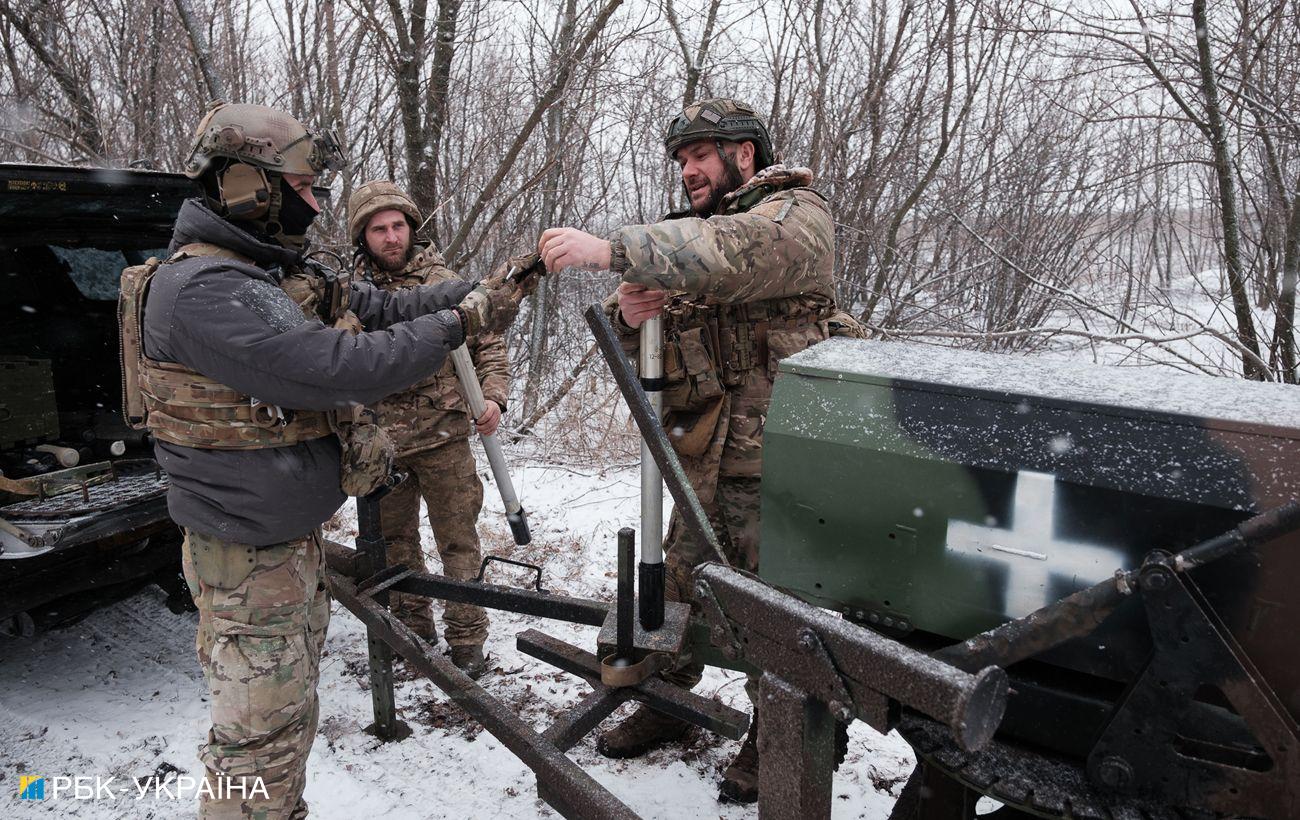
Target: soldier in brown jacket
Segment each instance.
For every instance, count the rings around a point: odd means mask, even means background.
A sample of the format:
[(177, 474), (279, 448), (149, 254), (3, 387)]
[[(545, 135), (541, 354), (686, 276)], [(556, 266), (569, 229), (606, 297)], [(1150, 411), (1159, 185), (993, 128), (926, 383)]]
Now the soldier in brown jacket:
[[(419, 507), (423, 497), (446, 576), (466, 580), (476, 576), (481, 559), (476, 523), (483, 504), (483, 488), (468, 441), (471, 430), (470, 414), (459, 391), (450, 359), (437, 373), (403, 392), (385, 398), (376, 408), (377, 422), (386, 429), (396, 446), (398, 465), (409, 477), (381, 502), (381, 519), (391, 562), (426, 572), (419, 531)], [(356, 275), (390, 292), (440, 282), (460, 281), (435, 247), (414, 241), (423, 218), (413, 200), (390, 181), (371, 181), (356, 189), (348, 203), (349, 235), (356, 241)], [(497, 428), (508, 396), (508, 358), (502, 337), (484, 333), (467, 340), (487, 404), (487, 413), (475, 421), (478, 432), (491, 435)], [(445, 611), (445, 634), (454, 664), (476, 679), (486, 670), (483, 651), (489, 620), (482, 606), (448, 602)], [(434, 644), (437, 638), (429, 599), (393, 594), (392, 611), (419, 635)]]
[[(731, 565), (753, 572), (758, 567), (759, 495), (763, 428), (778, 361), (838, 332), (856, 332), (854, 320), (836, 310), (833, 291), (834, 225), (825, 197), (812, 188), (809, 169), (777, 164), (766, 126), (753, 109), (733, 99), (710, 99), (689, 106), (670, 122), (664, 139), (668, 154), (678, 165), (691, 208), (654, 224), (623, 226), (604, 239), (569, 227), (544, 231), (538, 248), (550, 271), (570, 266), (616, 272), (622, 281), (605, 305), (629, 355), (635, 362), (641, 324), (648, 318), (664, 315), (665, 427)], [(609, 757), (634, 757), (685, 734), (689, 725), (644, 707), (598, 740), (598, 751)], [(708, 548), (693, 541), (674, 512), (665, 541), (666, 598), (697, 606), (690, 573), (707, 558)], [(747, 803), (757, 800), (757, 708), (753, 725), (738, 756), (724, 774), (722, 797)], [(688, 659), (664, 678), (688, 688), (699, 682), (703, 666)]]

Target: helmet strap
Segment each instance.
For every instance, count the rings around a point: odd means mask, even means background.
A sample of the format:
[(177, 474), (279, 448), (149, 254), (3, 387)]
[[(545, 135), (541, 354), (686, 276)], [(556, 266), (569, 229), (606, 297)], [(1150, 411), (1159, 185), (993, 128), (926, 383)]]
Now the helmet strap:
[(266, 234), (277, 243), (285, 247), (289, 247), (280, 220), (280, 213), (283, 203), (282, 192), (277, 184), (272, 187), (269, 205), (263, 227)]
[[(306, 230), (316, 216), (305, 202), (288, 204), (284, 198), (288, 195), (298, 197), (296, 193), (286, 191), (288, 184), (281, 175), (275, 174), (275, 182), (272, 186), (271, 204), (268, 210), (265, 231), (276, 243), (290, 250), (302, 251), (306, 244)], [(301, 233), (289, 233), (288, 231), (301, 227)], [(310, 217), (300, 211), (306, 209)], [(291, 209), (299, 213), (288, 213)]]

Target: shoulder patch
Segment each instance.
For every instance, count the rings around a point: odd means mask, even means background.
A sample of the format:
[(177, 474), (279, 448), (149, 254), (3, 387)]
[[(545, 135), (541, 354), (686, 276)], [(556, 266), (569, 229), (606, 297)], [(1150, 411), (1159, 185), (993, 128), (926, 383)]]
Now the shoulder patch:
[(282, 333), (292, 329), (307, 321), (302, 311), (281, 288), (262, 280), (248, 279), (234, 291), (234, 296), (276, 331)]
[(765, 217), (780, 224), (789, 214), (798, 201), (797, 197), (789, 193), (782, 195), (771, 196), (751, 209), (749, 213)]

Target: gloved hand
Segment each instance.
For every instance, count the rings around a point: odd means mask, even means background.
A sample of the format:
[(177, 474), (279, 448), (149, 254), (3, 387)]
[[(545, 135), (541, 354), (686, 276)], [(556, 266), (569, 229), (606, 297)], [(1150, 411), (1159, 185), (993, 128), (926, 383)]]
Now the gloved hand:
[(462, 318), (466, 338), (476, 336), (484, 332), (501, 334), (509, 327), (519, 312), (519, 302), (522, 298), (518, 287), (512, 282), (502, 280), (492, 285), (491, 278), (482, 281), (458, 304), (457, 309)]
[(539, 278), (545, 271), (536, 253), (510, 259), (507, 263), (482, 280), (457, 306), (464, 320), (466, 336), (474, 336), (483, 331), (500, 334), (510, 327), (518, 313), (520, 304), (524, 298), (534, 292)]

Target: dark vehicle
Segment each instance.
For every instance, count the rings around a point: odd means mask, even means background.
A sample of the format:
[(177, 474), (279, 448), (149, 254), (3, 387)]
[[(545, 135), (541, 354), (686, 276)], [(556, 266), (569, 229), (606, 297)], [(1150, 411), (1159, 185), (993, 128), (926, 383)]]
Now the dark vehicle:
[(121, 269), (165, 254), (175, 216), (184, 198), (195, 195), (195, 183), (181, 175), (148, 171), (0, 164), (0, 429), (0, 630), (17, 635), (73, 620), (99, 604), (155, 582), (169, 592), (169, 605), (179, 610), (190, 602), (179, 572), (179, 531), (166, 515), (166, 477), (155, 466), (148, 434), (127, 428), (121, 416), (121, 369), (117, 328), (117, 298)]
[(1012, 687), (996, 742), (981, 750), (959, 748), (937, 723), (906, 716), (899, 727), (924, 764), (894, 819), (972, 818), (977, 797), (988, 794), (1006, 806), (996, 817), (1128, 818), (1300, 818), (1300, 670), (1293, 637), (1300, 606), (1294, 579), (1300, 564), (1294, 506), (1300, 495), (1300, 388), (1138, 368), (1086, 366), (896, 343), (847, 341), (818, 347), (783, 361), (766, 428), (761, 577), (776, 586), (961, 668), (1004, 667)]

